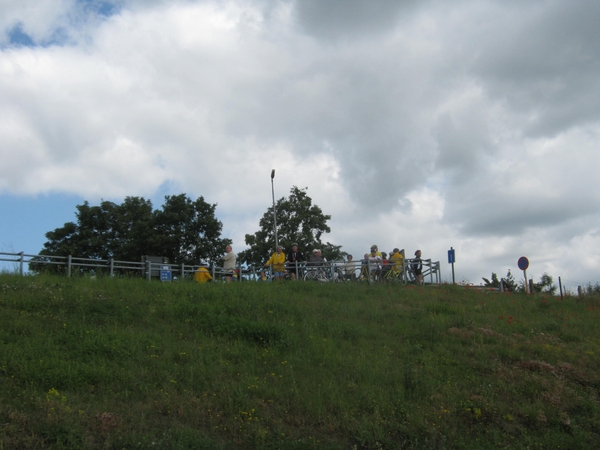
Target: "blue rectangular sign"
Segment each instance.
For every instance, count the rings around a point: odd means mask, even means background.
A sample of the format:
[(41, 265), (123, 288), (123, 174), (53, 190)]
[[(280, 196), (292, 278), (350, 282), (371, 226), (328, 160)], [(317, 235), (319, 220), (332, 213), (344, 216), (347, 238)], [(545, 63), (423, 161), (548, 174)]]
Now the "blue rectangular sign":
[(171, 266), (160, 266), (160, 277), (161, 281), (171, 281), (172, 277)]
[(448, 249), (448, 263), (450, 264), (455, 263), (455, 251), (454, 249), (450, 249), (449, 251)]

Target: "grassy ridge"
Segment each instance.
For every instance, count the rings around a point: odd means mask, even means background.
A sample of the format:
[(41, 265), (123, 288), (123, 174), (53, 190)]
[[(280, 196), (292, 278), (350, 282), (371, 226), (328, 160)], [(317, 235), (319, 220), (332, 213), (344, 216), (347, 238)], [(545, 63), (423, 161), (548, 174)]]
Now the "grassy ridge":
[(534, 296), (488, 294), (451, 286), (424, 288), (385, 285), (293, 283), (238, 284), (150, 283), (139, 280), (107, 279), (94, 280), (0, 275), (0, 448), (126, 448), (197, 449), (202, 448), (331, 449), (597, 448), (600, 441), (600, 299), (564, 299)]

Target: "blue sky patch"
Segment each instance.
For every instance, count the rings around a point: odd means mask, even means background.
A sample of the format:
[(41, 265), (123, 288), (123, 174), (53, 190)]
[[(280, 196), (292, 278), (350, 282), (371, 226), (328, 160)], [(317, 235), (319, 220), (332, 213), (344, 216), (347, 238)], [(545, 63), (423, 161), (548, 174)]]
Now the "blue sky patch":
[(10, 45), (18, 47), (33, 47), (37, 45), (32, 38), (28, 34), (23, 31), (21, 23), (13, 27), (8, 33), (9, 41)]
[(98, 14), (103, 16), (108, 17), (117, 13), (118, 8), (115, 4), (107, 1), (87, 0), (79, 0), (79, 4), (80, 3), (84, 5), (86, 11), (90, 12), (94, 12)]

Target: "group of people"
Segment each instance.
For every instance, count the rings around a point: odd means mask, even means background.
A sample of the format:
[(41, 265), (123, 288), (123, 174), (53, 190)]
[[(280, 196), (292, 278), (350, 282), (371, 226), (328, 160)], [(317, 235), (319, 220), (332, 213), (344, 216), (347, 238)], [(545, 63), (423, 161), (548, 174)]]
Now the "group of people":
[[(362, 265), (370, 267), (371, 273), (377, 273), (384, 274), (390, 271), (396, 274), (403, 270), (404, 257), (402, 253), (398, 248), (394, 248), (389, 255), (385, 252), (380, 252), (377, 245), (372, 245), (370, 249), (370, 253), (365, 253)], [(423, 284), (421, 250), (416, 250), (411, 263), (410, 269), (414, 274), (417, 284)], [(351, 258), (351, 255), (347, 255)]]
[[(236, 254), (232, 250), (232, 245), (227, 245), (225, 249), (225, 254), (221, 258), (226, 282), (231, 282), (234, 277), (237, 277), (236, 268)], [(207, 268), (207, 264), (205, 261), (201, 261), (200, 266), (194, 274), (194, 280), (199, 283), (203, 283), (214, 280)]]
[[(273, 280), (282, 280), (286, 274), (286, 268), (289, 273), (292, 280), (296, 280), (296, 270), (299, 263), (305, 263), (312, 267), (321, 266), (327, 263), (327, 259), (323, 257), (320, 249), (314, 249), (307, 259), (303, 253), (299, 251), (297, 243), (293, 243), (290, 250), (287, 255), (283, 253), (283, 247), (278, 244), (276, 251), (264, 265), (264, 267), (272, 267)], [(264, 271), (260, 274), (262, 279), (266, 278)]]
[[(316, 267), (325, 265), (328, 261), (323, 257), (320, 249), (314, 249), (307, 259), (304, 257), (303, 253), (299, 251), (297, 243), (293, 243), (291, 249), (286, 255), (283, 251), (283, 247), (278, 245), (276, 251), (264, 265), (266, 267), (271, 266), (274, 280), (279, 280), (284, 278), (287, 270), (292, 280), (296, 280), (296, 271), (298, 263), (305, 263), (309, 267)], [(403, 270), (404, 257), (400, 249), (394, 248), (390, 253), (388, 259), (388, 254), (384, 252), (380, 252), (377, 245), (372, 245), (370, 253), (364, 254), (363, 265), (370, 267), (372, 272), (384, 273), (391, 270), (396, 274)], [(418, 284), (423, 284), (421, 250), (416, 250), (410, 268), (413, 273)], [(355, 279), (357, 267), (353, 260), (353, 256), (349, 254), (343, 267), (344, 273), (349, 279)], [(266, 279), (264, 271), (261, 274), (262, 279)]]
[[(288, 272), (292, 280), (296, 279), (298, 264), (304, 263), (309, 267), (317, 267), (326, 265), (327, 261), (320, 249), (314, 249), (307, 258), (299, 249), (297, 243), (293, 243), (290, 250), (286, 255), (283, 251), (283, 246), (279, 245), (263, 267), (271, 267), (274, 281), (282, 280)], [(371, 245), (370, 253), (366, 253), (361, 265), (369, 267), (372, 272), (384, 273), (391, 270), (397, 273), (403, 269), (404, 257), (402, 253), (398, 248), (394, 248), (389, 254), (379, 251), (377, 245)], [(226, 245), (225, 253), (221, 258), (226, 282), (231, 282), (233, 278), (237, 277), (236, 260), (236, 255), (232, 250), (231, 245)], [(417, 250), (410, 267), (418, 284), (423, 284), (421, 250)], [(204, 283), (213, 279), (205, 262), (201, 262), (200, 266), (194, 275), (194, 280), (200, 283)], [(357, 267), (353, 260), (353, 256), (349, 254), (343, 268), (345, 275), (351, 279), (355, 279)], [(261, 279), (267, 279), (264, 270), (261, 274)]]

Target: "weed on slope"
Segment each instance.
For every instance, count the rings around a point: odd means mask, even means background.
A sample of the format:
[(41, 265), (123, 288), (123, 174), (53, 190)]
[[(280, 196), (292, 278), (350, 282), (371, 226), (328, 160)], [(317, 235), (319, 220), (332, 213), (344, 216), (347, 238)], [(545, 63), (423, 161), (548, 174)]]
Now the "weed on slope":
[(88, 279), (2, 275), (0, 279), (0, 448), (20, 448), (303, 449), (316, 448), (349, 449), (597, 448), (600, 437), (600, 299), (489, 294), (452, 286), (427, 287), (348, 284), (288, 283), (195, 284), (190, 282), (162, 283), (123, 279)]

